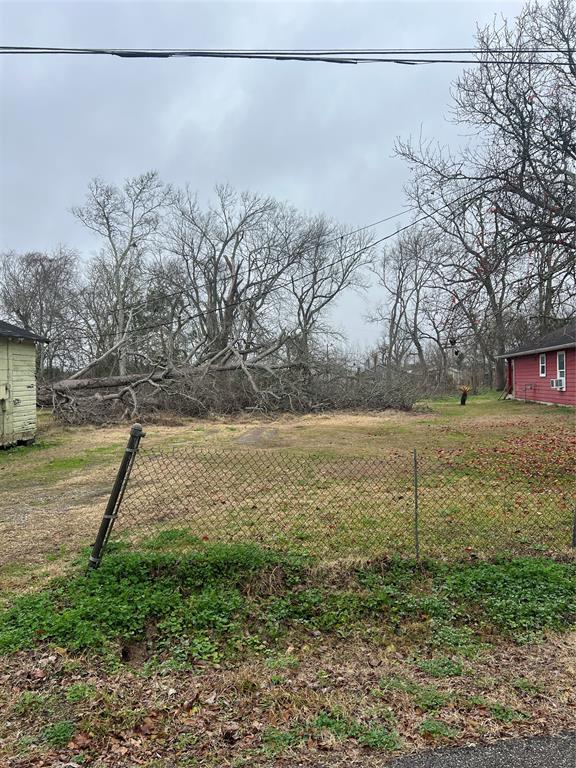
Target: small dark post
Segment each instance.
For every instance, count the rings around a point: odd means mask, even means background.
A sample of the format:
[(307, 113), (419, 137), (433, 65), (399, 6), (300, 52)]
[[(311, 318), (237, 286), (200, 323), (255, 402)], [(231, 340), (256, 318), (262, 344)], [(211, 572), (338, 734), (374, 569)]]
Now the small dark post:
[(573, 525), (572, 536), (572, 547), (576, 549), (576, 508), (575, 506), (574, 515)]
[(418, 467), (417, 450), (413, 449), (413, 469), (414, 491), (414, 536), (416, 560), (420, 562), (420, 544), (419, 537), (420, 533), (419, 528), (419, 501), (418, 478)]
[(144, 435), (141, 424), (137, 423), (132, 426), (129, 438), (100, 526), (89, 560), (89, 568), (97, 568), (100, 564), (104, 547), (111, 532), (118, 510), (138, 449), (140, 441)]

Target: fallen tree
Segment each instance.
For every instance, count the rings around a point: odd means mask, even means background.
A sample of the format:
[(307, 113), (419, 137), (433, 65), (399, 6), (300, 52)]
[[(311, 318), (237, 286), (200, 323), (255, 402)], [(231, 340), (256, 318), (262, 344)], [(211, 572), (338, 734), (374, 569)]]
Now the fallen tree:
[(419, 381), (407, 372), (362, 369), (343, 360), (324, 362), (316, 361), (304, 369), (300, 364), (251, 362), (240, 359), (224, 365), (210, 365), (139, 372), (118, 376), (69, 378), (40, 387), (39, 396), (41, 404), (52, 407), (57, 420), (70, 424), (91, 423), (98, 424), (137, 419), (149, 419), (161, 413), (171, 413), (186, 416), (204, 416), (245, 411), (265, 413), (282, 412), (310, 412), (348, 408), (361, 409), (410, 409), (421, 391)]

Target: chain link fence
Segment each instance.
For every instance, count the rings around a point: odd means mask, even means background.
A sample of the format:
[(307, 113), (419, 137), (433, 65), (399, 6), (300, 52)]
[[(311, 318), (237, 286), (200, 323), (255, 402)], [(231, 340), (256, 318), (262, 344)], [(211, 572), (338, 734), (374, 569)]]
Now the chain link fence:
[(186, 447), (153, 453), (139, 447), (143, 431), (135, 424), (92, 552), (91, 565), (97, 565), (109, 538), (140, 548), (182, 552), (202, 542), (253, 542), (261, 545), (302, 550), (326, 559), (402, 554), (419, 557), (454, 558), (512, 553), (566, 553), (575, 544), (574, 479), (551, 466), (549, 472), (536, 478), (518, 471), (503, 470), (496, 459), (490, 464), (476, 462), (474, 451), (392, 451), (383, 458), (302, 453), (277, 449), (218, 449)]

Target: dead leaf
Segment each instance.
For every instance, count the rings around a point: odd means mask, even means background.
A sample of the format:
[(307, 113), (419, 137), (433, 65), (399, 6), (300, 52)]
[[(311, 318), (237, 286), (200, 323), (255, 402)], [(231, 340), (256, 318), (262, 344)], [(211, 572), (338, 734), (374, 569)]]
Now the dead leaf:
[(138, 729), (142, 734), (147, 735), (151, 734), (155, 730), (156, 724), (154, 719), (150, 716), (146, 716), (140, 725)]
[(91, 742), (91, 738), (85, 733), (81, 732), (74, 736), (68, 745), (68, 748), (73, 749), (83, 749), (89, 746)]
[(221, 732), (223, 739), (227, 741), (232, 742), (237, 741), (240, 737), (240, 725), (236, 722), (231, 721), (227, 723), (223, 724)]

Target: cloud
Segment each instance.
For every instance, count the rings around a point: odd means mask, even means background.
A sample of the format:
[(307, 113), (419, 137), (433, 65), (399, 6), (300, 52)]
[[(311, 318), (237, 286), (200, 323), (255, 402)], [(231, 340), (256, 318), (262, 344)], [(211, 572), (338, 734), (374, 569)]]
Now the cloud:
[[(88, 180), (96, 174), (114, 182), (154, 167), (168, 182), (189, 183), (205, 199), (217, 181), (270, 194), (312, 212), (324, 212), (350, 224), (363, 225), (404, 207), (402, 188), (408, 179), (406, 168), (393, 154), (395, 136), (420, 132), (444, 142), (460, 140), (455, 129), (444, 120), (451, 81), (459, 72), (458, 66), (409, 68), (390, 65), (341, 66), (322, 64), (196, 60), (121, 60), (102, 57), (5, 57), (0, 63), (2, 130), (0, 138), (0, 249), (49, 249), (62, 241), (88, 252), (98, 245), (69, 213), (70, 207), (82, 201)], [(508, 2), (458, 3), (307, 3), (35, 2), (1, 4), (3, 44), (142, 47), (318, 47), (456, 46), (472, 44), (476, 22), (486, 23), (497, 12), (513, 15), (521, 5)], [(334, 314), (355, 344), (374, 337), (377, 331), (362, 320), (367, 300), (348, 295)]]

